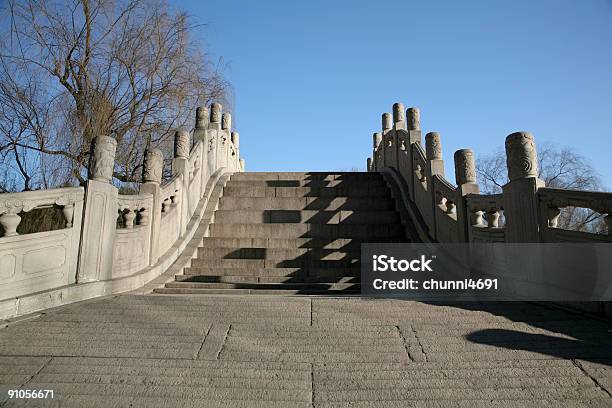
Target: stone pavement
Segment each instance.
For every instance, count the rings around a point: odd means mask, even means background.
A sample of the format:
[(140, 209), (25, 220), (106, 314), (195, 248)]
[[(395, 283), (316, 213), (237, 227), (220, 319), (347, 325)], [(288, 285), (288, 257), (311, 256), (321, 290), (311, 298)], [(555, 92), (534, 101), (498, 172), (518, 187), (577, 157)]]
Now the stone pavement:
[[(0, 333), (0, 383), (2, 388), (53, 389), (58, 399), (44, 406), (69, 407), (366, 407), (612, 407), (612, 323), (525, 303), (465, 304), (445, 305), (396, 300), (321, 297), (227, 296), (121, 295), (54, 309), (28, 319), (3, 324)], [(0, 407), (45, 405), (39, 401), (19, 402), (3, 398)]]

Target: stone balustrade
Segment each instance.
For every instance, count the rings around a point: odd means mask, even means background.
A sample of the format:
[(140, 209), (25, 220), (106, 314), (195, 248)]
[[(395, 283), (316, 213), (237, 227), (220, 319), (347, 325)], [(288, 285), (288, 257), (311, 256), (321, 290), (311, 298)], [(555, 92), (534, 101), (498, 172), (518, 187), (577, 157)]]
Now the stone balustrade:
[[(232, 130), (231, 114), (222, 112), (221, 104), (213, 103), (210, 108), (197, 108), (194, 132), (178, 130), (175, 135), (171, 179), (162, 180), (164, 159), (160, 149), (147, 149), (144, 156), (142, 179), (137, 195), (120, 195), (116, 186), (112, 185), (116, 142), (111, 136), (97, 136), (92, 143), (88, 180), (85, 188), (66, 188), (6, 194), (0, 194), (0, 319), (73, 301), (135, 289), (165, 272), (179, 257), (198, 227), (208, 201), (219, 199), (211, 196), (216, 183), (226, 179), (225, 173), (244, 171), (244, 162), (239, 153), (239, 134)], [(65, 218), (65, 228), (53, 231), (39, 231), (22, 235), (18, 233), (21, 215), (34, 209), (58, 207)]]
[[(386, 113), (382, 114), (382, 130), (373, 134), (373, 156), (367, 160), (368, 171), (378, 171), (388, 175), (402, 192), (404, 206), (410, 214), (423, 240), (443, 242), (612, 242), (612, 193), (568, 190), (546, 188), (543, 181), (538, 178), (538, 162), (535, 138), (528, 132), (517, 132), (507, 136), (505, 144), (509, 182), (503, 186), (501, 194), (487, 195), (479, 193), (474, 154), (470, 149), (460, 149), (454, 155), (456, 185), (445, 178), (441, 135), (435, 132), (426, 133), (424, 147), (421, 143), (420, 112), (418, 108), (409, 108), (404, 113), (402, 104), (396, 102), (393, 106), (393, 115)], [(604, 216), (607, 226), (607, 234), (598, 234), (580, 231), (569, 231), (560, 229), (557, 222), (561, 209), (566, 207), (578, 207), (590, 209)]]

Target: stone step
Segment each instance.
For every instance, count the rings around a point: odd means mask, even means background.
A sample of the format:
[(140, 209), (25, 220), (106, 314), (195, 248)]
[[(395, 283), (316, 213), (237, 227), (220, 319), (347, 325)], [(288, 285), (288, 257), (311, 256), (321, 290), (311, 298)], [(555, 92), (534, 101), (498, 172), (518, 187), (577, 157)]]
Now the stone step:
[(339, 275), (335, 278), (316, 276), (256, 276), (234, 275), (222, 275), (218, 276), (202, 275), (175, 275), (175, 281), (180, 282), (195, 282), (218, 283), (248, 283), (252, 284), (263, 283), (273, 284), (288, 283), (324, 283), (328, 282), (341, 283), (359, 283), (359, 276), (345, 276)]
[(348, 238), (370, 240), (375, 243), (377, 238), (386, 239), (404, 238), (405, 234), (405, 228), (401, 223), (393, 224), (352, 225), (344, 224), (333, 225), (319, 224), (304, 224), (288, 223), (266, 224), (247, 224), (243, 223), (229, 224), (222, 224), (212, 223), (210, 237), (227, 237), (231, 238), (235, 237), (250, 238), (325, 238), (329, 239)]
[(281, 296), (304, 295), (320, 296), (333, 295), (360, 295), (360, 288), (353, 288), (341, 290), (318, 289), (314, 290), (310, 289), (221, 289), (223, 288), (208, 289), (168, 288), (164, 287), (154, 289), (153, 292), (158, 294), (177, 295), (175, 294), (188, 295), (211, 295), (215, 294), (234, 295), (274, 295)]
[(303, 278), (308, 277), (315, 278), (319, 277), (333, 279), (340, 277), (356, 277), (360, 276), (360, 268), (354, 267), (319, 268), (307, 266), (306, 267), (288, 268), (272, 267), (268, 268), (262, 267), (252, 267), (248, 268), (242, 267), (227, 268), (195, 267), (186, 268), (183, 275), (190, 276), (243, 276), (269, 278), (292, 277), (299, 277)]
[(359, 258), (353, 258), (330, 260), (319, 260), (315, 258), (309, 258), (308, 257), (293, 259), (221, 259), (217, 258), (205, 259), (194, 259), (191, 263), (192, 268), (204, 267), (215, 268), (299, 268), (303, 267), (326, 268), (342, 268), (359, 265)]
[(394, 224), (400, 222), (399, 215), (396, 211), (351, 211), (347, 210), (335, 211), (326, 211), (306, 210), (302, 211), (292, 210), (217, 210), (215, 213), (215, 223), (220, 224), (229, 224), (236, 223), (249, 224), (272, 223), (300, 223), (323, 224)]
[(320, 187), (316, 188), (306, 187), (250, 187), (252, 186), (236, 187), (226, 186), (223, 190), (223, 196), (228, 197), (320, 197), (324, 198), (335, 197), (382, 197), (386, 198), (390, 197), (390, 190), (386, 187), (376, 186), (370, 187), (367, 185), (356, 185), (352, 187)]
[(331, 197), (327, 198), (319, 197), (229, 197), (221, 197), (219, 207), (220, 210), (323, 210), (334, 211), (341, 210), (364, 211), (395, 210), (395, 203), (393, 199), (389, 197), (378, 197), (374, 198), (366, 197)]
[[(306, 248), (329, 249), (339, 249), (346, 250), (359, 249), (362, 243), (367, 243), (360, 239), (341, 238), (335, 239), (311, 238), (296, 238), (290, 239), (268, 238), (231, 238), (205, 237), (202, 242), (202, 248), (268, 248), (291, 249)], [(375, 241), (379, 243), (387, 242), (391, 243), (406, 242), (408, 241), (402, 238), (388, 239), (381, 238)]]
[(344, 250), (327, 249), (289, 248), (249, 248), (221, 247), (219, 248), (198, 248), (196, 260), (205, 262), (212, 259), (259, 259), (282, 260), (307, 259), (312, 260), (331, 260), (358, 259), (360, 256), (360, 247), (355, 247), (348, 251)]
[(233, 174), (230, 180), (313, 180), (347, 180), (351, 179), (374, 180), (382, 180), (382, 176), (378, 173), (370, 172), (243, 172)]
[(244, 179), (231, 179), (227, 182), (226, 187), (308, 187), (312, 188), (331, 187), (353, 187), (366, 185), (369, 187), (385, 187), (386, 184), (382, 178), (367, 178), (355, 177), (357, 178), (339, 179), (330, 180), (326, 179), (309, 179), (287, 180), (264, 180), (258, 179), (254, 180)]
[(283, 290), (338, 290), (357, 289), (360, 287), (359, 283), (347, 282), (349, 283), (325, 282), (316, 283), (314, 282), (296, 282), (274, 283), (225, 283), (215, 282), (211, 283), (205, 282), (170, 282), (165, 285), (166, 288), (184, 289), (260, 289)]

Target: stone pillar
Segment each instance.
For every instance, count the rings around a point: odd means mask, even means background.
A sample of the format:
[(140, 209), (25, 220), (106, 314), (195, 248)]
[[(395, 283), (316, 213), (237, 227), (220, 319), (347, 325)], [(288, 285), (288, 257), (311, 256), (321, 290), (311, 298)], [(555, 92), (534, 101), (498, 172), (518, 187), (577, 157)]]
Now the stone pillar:
[(405, 131), (406, 127), (406, 118), (405, 116), (404, 105), (398, 102), (393, 105), (393, 125), (395, 130), (404, 129)]
[(180, 225), (180, 234), (182, 237), (185, 232), (188, 221), (189, 210), (189, 188), (191, 169), (189, 164), (190, 142), (190, 133), (184, 130), (175, 131), (174, 146), (174, 156), (172, 164), (172, 169), (173, 175), (178, 175), (182, 178), (181, 183), (182, 187), (179, 193), (180, 197), (180, 211), (179, 215)]
[(368, 157), (366, 161), (366, 171), (369, 172), (373, 171), (372, 166), (372, 159)]
[(209, 113), (207, 107), (197, 107), (196, 110), (196, 116), (194, 132), (194, 142), (200, 141), (205, 142), (206, 140), (206, 130), (208, 123), (208, 119)]
[(90, 152), (90, 157), (89, 172), (88, 176), (89, 180), (94, 180), (108, 183), (112, 180), (114, 167), (114, 163), (117, 143), (115, 139), (111, 137), (102, 135), (96, 137), (92, 140)]
[(116, 140), (107, 136), (97, 136), (92, 142), (90, 155), (89, 176), (86, 186), (83, 220), (77, 282), (88, 282), (112, 279), (113, 249), (116, 229), (118, 190), (111, 182), (113, 175), (116, 147)]
[(382, 133), (378, 132), (373, 134), (373, 152), (372, 156), (373, 160), (373, 171), (380, 171), (384, 164), (383, 156), (384, 152), (384, 149), (381, 149), (380, 152), (376, 152), (378, 148), (382, 142)]
[(184, 130), (180, 130), (175, 132), (174, 141), (174, 158), (183, 158), (185, 159), (189, 157), (190, 151), (190, 137), (189, 132)]
[(506, 242), (540, 242), (539, 222), (539, 204), (537, 194), (538, 189), (544, 187), (544, 182), (538, 178), (538, 161), (534, 137), (529, 132), (516, 132), (508, 136), (505, 143), (507, 162), (507, 166), (509, 182), (502, 187), (503, 192), (504, 212), (506, 219)]
[(433, 176), (437, 175), (444, 178), (444, 163), (442, 157), (441, 139), (439, 133), (435, 132), (431, 132), (426, 134), (425, 140), (426, 144), (426, 164), (427, 188), (432, 200), (431, 204), (432, 206), (431, 214), (432, 218), (431, 222), (432, 230), (430, 233), (432, 237), (437, 238), (436, 216), (437, 200), (434, 189), (434, 181)]
[(204, 194), (209, 175), (207, 162), (208, 156), (207, 152), (208, 148), (208, 140), (207, 131), (209, 112), (206, 107), (198, 107), (196, 110), (196, 116), (194, 132), (193, 133), (194, 143), (201, 143), (202, 145), (200, 150), (199, 167), (201, 185), (200, 186), (200, 198)]
[(211, 105), (210, 114), (210, 118), (209, 127), (214, 126), (219, 126), (221, 125), (222, 117), (222, 105), (218, 103), (212, 103)]
[(479, 194), (479, 188), (477, 184), (475, 161), (473, 152), (469, 149), (462, 149), (455, 152), (454, 157), (455, 171), (455, 175), (457, 186), (457, 200), (456, 205), (459, 240), (461, 242), (469, 242), (469, 230), (472, 224), (472, 219), (471, 214), (468, 214), (466, 196), (469, 194)]
[(420, 110), (415, 107), (407, 108), (406, 114), (407, 130), (408, 134), (406, 138), (407, 140), (406, 146), (407, 152), (407, 166), (405, 178), (407, 180), (410, 197), (414, 200), (415, 189), (414, 182), (414, 177), (413, 173), (415, 168), (415, 163), (413, 162), (412, 145), (416, 143), (421, 144), (422, 142), (422, 138), (420, 124)]
[(383, 157), (385, 167), (390, 167), (397, 168), (397, 140), (396, 133), (393, 126), (392, 117), (391, 113), (382, 113), (382, 127), (383, 149), (384, 150)]
[(222, 126), (221, 124), (222, 129), (229, 131), (231, 131), (232, 123), (231, 113), (223, 113), (222, 116)]
[(148, 193), (153, 195), (153, 203), (149, 221), (151, 225), (151, 232), (150, 253), (149, 265), (154, 265), (161, 254), (159, 254), (159, 244), (161, 221), (162, 199), (160, 185), (162, 179), (163, 169), (163, 153), (158, 149), (147, 149), (144, 154), (144, 158), (142, 178), (142, 183), (140, 186), (140, 193)]
[(235, 131), (231, 133), (231, 140), (234, 146), (235, 150), (235, 155), (232, 159), (233, 172), (234, 171), (240, 171), (240, 165), (239, 161), (240, 153), (239, 155), (240, 150), (239, 145), (240, 147), (240, 137), (239, 132)]

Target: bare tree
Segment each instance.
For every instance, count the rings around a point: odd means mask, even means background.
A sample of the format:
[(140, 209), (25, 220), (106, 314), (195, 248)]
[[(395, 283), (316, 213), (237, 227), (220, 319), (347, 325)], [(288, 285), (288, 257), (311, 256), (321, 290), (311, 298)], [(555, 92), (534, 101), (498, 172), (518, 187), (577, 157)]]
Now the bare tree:
[(186, 14), (172, 9), (165, 0), (75, 0), (57, 3), (50, 0), (10, 0), (0, 14), (5, 16), (0, 44), (0, 172), (14, 175), (11, 182), (0, 183), (0, 189), (11, 190), (20, 187), (26, 190), (83, 182), (86, 176), (90, 143), (96, 135), (113, 135), (117, 141), (117, 156), (114, 177), (118, 182), (132, 182), (138, 179), (144, 149), (149, 145), (169, 149), (172, 130), (189, 124), (194, 106), (214, 101), (226, 102), (229, 88), (218, 67), (211, 64), (207, 56), (191, 36), (194, 26)]
[[(539, 173), (538, 177), (544, 180), (547, 187), (566, 189), (598, 191), (602, 191), (603, 187), (600, 177), (587, 159), (568, 148), (560, 148), (548, 142), (538, 147)], [(493, 194), (500, 193), (503, 185), (508, 182), (506, 167), (506, 159), (504, 151), (499, 151), (478, 159), (476, 165), (479, 186), (484, 194)], [(602, 233), (607, 229), (602, 215), (586, 208), (568, 207), (563, 209), (560, 215), (558, 226), (564, 229)]]

